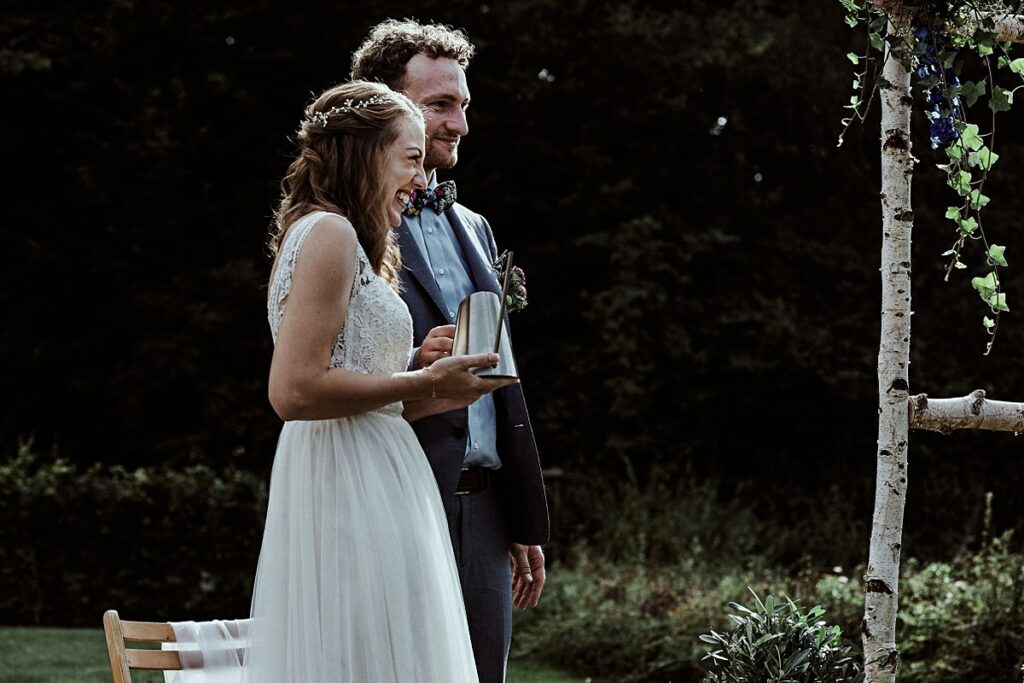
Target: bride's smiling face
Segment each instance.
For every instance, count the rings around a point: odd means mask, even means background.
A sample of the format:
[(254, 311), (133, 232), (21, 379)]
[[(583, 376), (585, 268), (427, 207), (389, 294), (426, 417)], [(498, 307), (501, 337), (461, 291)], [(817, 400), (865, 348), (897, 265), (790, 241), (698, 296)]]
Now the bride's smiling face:
[(422, 121), (405, 116), (398, 124), (399, 130), (398, 137), (385, 152), (383, 180), (386, 189), (387, 213), (391, 227), (400, 226), (402, 212), (413, 191), (427, 187), (423, 164), (425, 134)]

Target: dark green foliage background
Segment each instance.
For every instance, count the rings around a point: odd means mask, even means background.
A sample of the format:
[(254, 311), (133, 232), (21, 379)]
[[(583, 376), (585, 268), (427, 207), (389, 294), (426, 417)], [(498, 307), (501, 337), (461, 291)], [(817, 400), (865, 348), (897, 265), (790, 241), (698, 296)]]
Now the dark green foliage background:
[[(840, 4), (821, 0), (641, 2), (527, 0), (513, 3), (222, 2), (211, 5), (126, 1), (2, 5), (0, 75), (6, 104), (0, 126), (10, 201), (0, 225), (4, 324), (0, 330), (0, 375), (7, 401), (0, 415), (0, 454), (10, 460), (28, 438), (35, 453), (60, 455), (84, 470), (96, 462), (133, 468), (231, 467), (265, 481), (280, 424), (265, 401), (271, 348), (263, 301), (269, 264), (264, 245), (278, 183), (292, 151), (289, 139), (311, 94), (346, 78), (350, 55), (370, 26), (387, 16), (438, 20), (464, 27), (480, 50), (469, 72), (473, 103), (462, 159), (452, 173), (465, 204), (489, 217), (502, 247), (513, 248), (528, 277), (531, 306), (513, 321), (521, 370), (545, 465), (562, 467), (553, 549), (583, 544), (615, 556), (638, 530), (621, 521), (624, 500), (640, 500), (636, 524), (677, 523), (672, 508), (695, 482), (712, 482), (709, 528), (728, 510), (766, 525), (745, 549), (773, 563), (853, 566), (864, 560), (873, 494), (879, 289), (878, 114), (835, 145), (853, 71), (844, 53), (861, 50), (865, 38), (844, 26)], [(986, 224), (994, 241), (1009, 245), (1004, 282), (1010, 306), (992, 356), (983, 357), (982, 305), (967, 282), (982, 263), (943, 284), (940, 254), (952, 240), (952, 224), (941, 217), (951, 197), (928, 146), (923, 118), (915, 118), (915, 191), (913, 391), (948, 397), (984, 387), (995, 398), (1024, 400), (1021, 243), (1018, 227), (1024, 178), (1024, 120), (1014, 111), (1001, 116)], [(977, 541), (984, 491), (995, 491), (994, 529), (1023, 524), (1021, 440), (1004, 434), (913, 435), (905, 552), (921, 558), (946, 558)], [(649, 542), (630, 549), (653, 563), (675, 563), (687, 553), (687, 540), (662, 525)], [(75, 498), (75, 516), (103, 506), (102, 497), (62, 488), (53, 499)], [(5, 524), (26, 524), (15, 490), (4, 490)], [(244, 524), (261, 524), (261, 509), (254, 504)], [(43, 621), (60, 623), (62, 612), (50, 606)], [(255, 567), (254, 547), (235, 566)], [(45, 505), (31, 514), (62, 514)]]
[(26, 448), (0, 469), (0, 624), (97, 626), (102, 613), (115, 607), (127, 618), (161, 620), (248, 614), (256, 556), (260, 547), (267, 494), (262, 477), (233, 467), (220, 472), (198, 464), (177, 471), (164, 468), (139, 468), (129, 471), (119, 466), (82, 469), (65, 462), (43, 464)]

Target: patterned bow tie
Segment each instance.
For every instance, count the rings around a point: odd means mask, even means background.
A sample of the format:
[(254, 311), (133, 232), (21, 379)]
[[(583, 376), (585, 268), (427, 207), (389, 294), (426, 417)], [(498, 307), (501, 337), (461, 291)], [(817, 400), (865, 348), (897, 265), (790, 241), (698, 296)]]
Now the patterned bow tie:
[(439, 183), (433, 190), (428, 188), (416, 191), (412, 199), (406, 205), (403, 213), (407, 216), (415, 216), (421, 213), (424, 207), (433, 209), (436, 213), (440, 214), (450, 207), (456, 200), (456, 187), (453, 179)]

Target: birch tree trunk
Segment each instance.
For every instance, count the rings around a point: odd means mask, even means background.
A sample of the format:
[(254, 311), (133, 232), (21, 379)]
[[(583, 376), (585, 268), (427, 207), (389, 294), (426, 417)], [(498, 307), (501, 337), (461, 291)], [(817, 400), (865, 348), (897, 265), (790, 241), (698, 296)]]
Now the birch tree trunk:
[[(868, 565), (865, 575), (865, 612), (862, 624), (867, 683), (894, 683), (899, 657), (895, 641), (895, 623), (898, 606), (899, 567), (907, 476), (909, 365), (911, 298), (911, 232), (913, 221), (910, 192), (913, 167), (910, 138), (910, 114), (913, 101), (910, 94), (910, 74), (902, 63), (905, 41), (897, 40), (886, 56), (881, 85), (881, 196), (883, 239), (881, 266), (882, 286), (881, 329), (878, 361), (879, 417), (875, 503)], [(905, 17), (895, 16), (889, 20), (889, 36), (899, 36), (906, 24)]]
[[(910, 91), (910, 74), (902, 62), (908, 61), (906, 34), (910, 16), (902, 10), (902, 0), (871, 0), (889, 14), (888, 35), (898, 37), (888, 48), (880, 84), (881, 104), (881, 195), (883, 238), (881, 269), (882, 281), (881, 331), (878, 364), (879, 417), (877, 452), (876, 494), (868, 566), (865, 575), (865, 612), (863, 622), (866, 683), (895, 683), (900, 654), (895, 642), (895, 625), (898, 608), (899, 570), (907, 480), (908, 430), (912, 418), (915, 427), (948, 432), (962, 427), (1021, 431), (1024, 426), (1024, 404), (988, 401), (980, 390), (960, 399), (928, 400), (924, 394), (915, 397), (908, 410), (911, 297), (911, 237), (913, 222), (910, 193), (914, 162), (910, 141), (910, 116), (913, 103)], [(1024, 15), (994, 17), (998, 41), (1024, 42)]]

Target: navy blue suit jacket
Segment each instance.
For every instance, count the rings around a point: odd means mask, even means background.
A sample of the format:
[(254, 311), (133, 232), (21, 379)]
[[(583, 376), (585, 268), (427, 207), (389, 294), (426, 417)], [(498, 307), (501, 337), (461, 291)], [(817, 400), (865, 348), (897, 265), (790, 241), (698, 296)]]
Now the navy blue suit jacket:
[[(510, 541), (537, 546), (548, 541), (549, 519), (538, 453), (521, 386), (517, 384), (494, 391), (497, 430), (496, 443), (502, 466), (497, 477)], [(455, 503), (454, 495), (465, 456), (468, 418), (468, 409), (461, 409), (417, 420), (412, 425), (426, 454), (438, 484), (445, 509), (450, 512)], [(404, 267), (401, 274), (402, 296), (409, 309), (414, 324), (414, 344), (419, 347), (430, 328), (455, 322), (449, 316), (436, 283), (404, 218), (397, 232)], [(477, 290), (490, 290), (500, 295), (500, 287), (491, 265), (498, 255), (491, 228), (484, 218), (459, 204), (455, 204), (445, 212), (458, 241)]]

